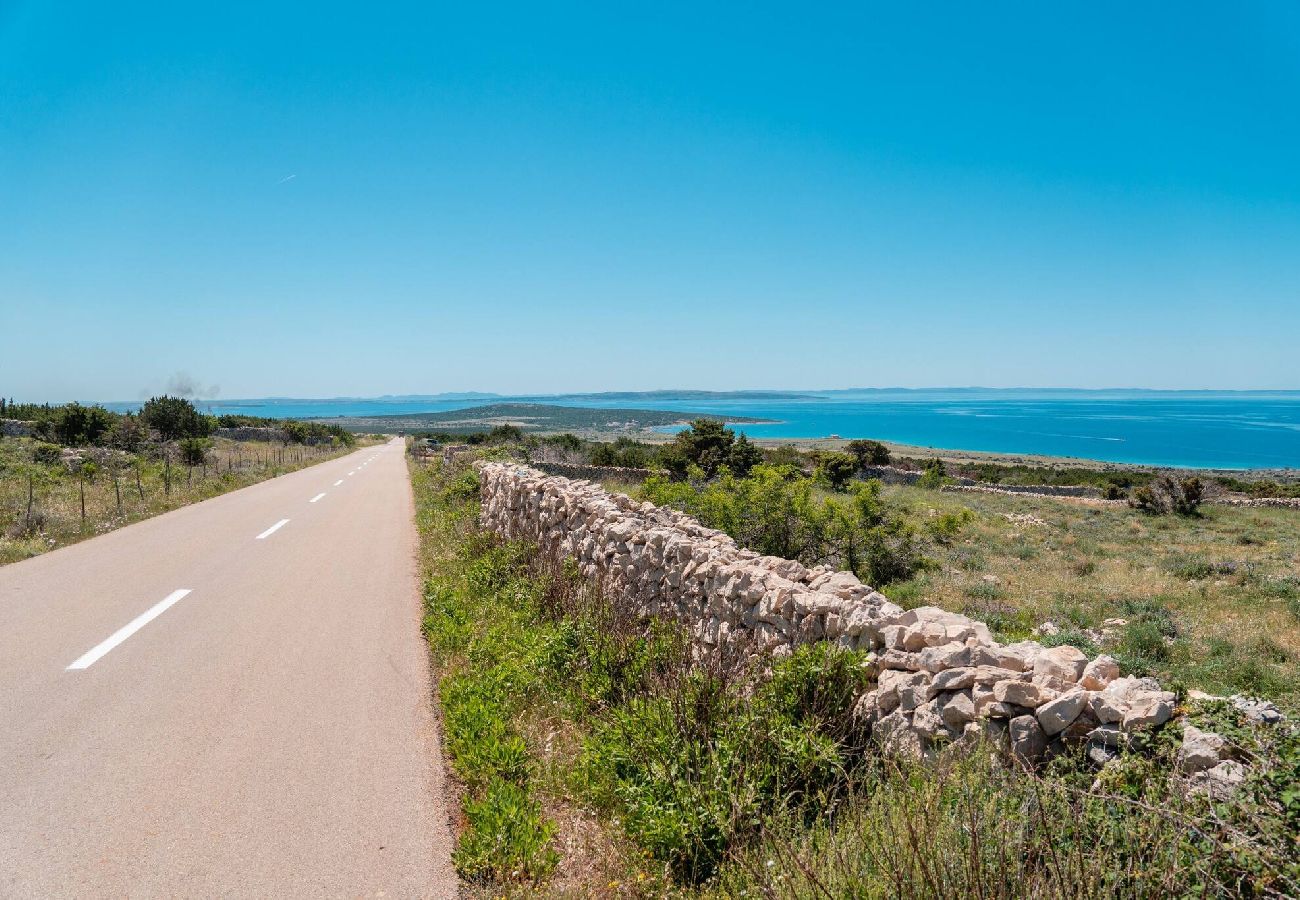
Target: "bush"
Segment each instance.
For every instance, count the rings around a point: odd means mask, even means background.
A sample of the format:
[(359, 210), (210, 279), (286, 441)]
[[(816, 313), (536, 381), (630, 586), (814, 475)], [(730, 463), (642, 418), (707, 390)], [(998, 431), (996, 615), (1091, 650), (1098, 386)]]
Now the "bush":
[(859, 467), (888, 465), (890, 461), (890, 452), (884, 444), (873, 440), (851, 440), (846, 446), (845, 450), (856, 459)]
[(690, 426), (677, 434), (672, 442), (663, 448), (660, 455), (664, 467), (679, 478), (685, 478), (692, 467), (700, 469), (706, 478), (716, 477), (722, 467), (726, 467), (735, 474), (746, 475), (762, 461), (762, 452), (742, 435), (738, 438), (721, 420), (702, 418), (693, 421)]
[(139, 414), (140, 421), (148, 427), (158, 432), (161, 439), (167, 441), (196, 437), (207, 437), (214, 428), (214, 419), (200, 414), (191, 402), (182, 398), (165, 396), (151, 398), (145, 403)]
[(105, 439), (107, 444), (114, 448), (128, 452), (135, 452), (147, 441), (149, 437), (147, 428), (136, 415), (127, 414), (119, 417), (110, 430)]
[(181, 462), (187, 466), (192, 467), (202, 465), (206, 461), (208, 452), (212, 445), (209, 439), (193, 437), (181, 440), (178, 445)]
[(764, 465), (755, 467), (748, 478), (738, 478), (727, 472), (715, 482), (700, 487), (659, 477), (648, 478), (642, 492), (645, 499), (682, 510), (698, 518), (703, 524), (726, 532), (744, 546), (764, 554), (799, 560), (807, 565), (827, 564), (852, 571), (866, 582), (879, 585), (907, 578), (930, 563), (922, 551), (927, 540), (950, 537), (965, 518), (959, 515), (935, 523), (946, 535), (929, 535), (886, 506), (878, 480), (851, 484), (847, 497), (818, 498), (814, 481), (787, 467)]
[(62, 450), (58, 445), (44, 442), (36, 442), (32, 448), (32, 455), (33, 461), (39, 463), (47, 465), (52, 465), (60, 463), (62, 458)]
[(50, 419), (48, 428), (59, 443), (65, 446), (82, 446), (98, 443), (114, 424), (114, 415), (102, 407), (96, 406), (86, 407), (74, 402), (58, 408), (54, 411)]
[(653, 451), (649, 446), (626, 437), (620, 437), (612, 442), (601, 442), (594, 445), (589, 456), (590, 465), (629, 468), (645, 468), (651, 463)]
[(589, 742), (585, 765), (621, 811), (625, 829), (634, 840), (667, 865), (677, 881), (695, 885), (713, 876), (726, 856), (757, 836), (765, 819), (782, 810), (829, 810), (844, 790), (847, 774), (860, 760), (866, 737), (852, 717), (853, 704), (868, 680), (857, 654), (824, 644), (805, 645), (773, 666), (772, 674), (749, 695), (744, 685), (719, 673), (700, 669), (666, 679), (617, 709)]
[(819, 456), (817, 468), (817, 477), (825, 482), (832, 490), (843, 491), (849, 482), (856, 474), (859, 467), (855, 457), (846, 453), (826, 453)]
[(938, 489), (950, 481), (948, 477), (946, 468), (942, 460), (935, 458), (926, 461), (923, 473), (916, 483), (917, 487), (929, 489)]
[(1151, 515), (1173, 514), (1192, 516), (1198, 514), (1200, 504), (1204, 496), (1204, 486), (1200, 479), (1194, 476), (1180, 479), (1167, 475), (1162, 475), (1153, 480), (1150, 484), (1135, 488), (1129, 500), (1130, 505), (1134, 508)]

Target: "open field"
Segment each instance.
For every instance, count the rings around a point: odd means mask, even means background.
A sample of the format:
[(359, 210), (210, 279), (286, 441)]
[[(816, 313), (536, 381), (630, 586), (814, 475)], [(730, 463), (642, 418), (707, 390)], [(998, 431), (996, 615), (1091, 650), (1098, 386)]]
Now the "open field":
[(23, 559), (118, 528), (124, 525), (351, 452), (354, 448), (237, 441), (216, 438), (202, 465), (186, 466), (179, 462), (96, 448), (70, 452), (63, 459), (50, 463), (34, 463), (32, 455), (36, 442), (28, 438), (0, 439), (0, 565)]
[[(420, 432), (465, 432), (486, 431), (496, 426), (510, 425), (535, 433), (557, 433), (570, 432), (587, 435), (655, 434), (649, 429), (686, 423), (695, 418), (717, 418), (694, 413), (656, 410), (583, 408), (531, 403), (502, 403), (446, 412), (364, 417), (343, 417), (315, 420), (341, 426), (352, 431)], [(761, 423), (769, 420), (741, 417), (731, 420), (743, 423)]]
[(1286, 509), (1247, 509), (1205, 505), (1198, 516), (1149, 516), (1122, 505), (1086, 506), (1064, 500), (975, 493), (950, 493), (903, 486), (886, 487), (883, 495), (918, 519), (966, 508), (975, 513), (954, 542), (929, 549), (938, 566), (883, 590), (898, 603), (938, 605), (986, 621), (1006, 639), (1028, 637), (1046, 621), (1062, 629), (1053, 640), (1106, 650), (1135, 670), (1156, 675), (1171, 683), (1212, 693), (1246, 692), (1272, 697), (1294, 709), (1300, 708), (1300, 512)]
[[(506, 543), (477, 527), (478, 480), (463, 457), (450, 464), (436, 459), (411, 462), (425, 578), (425, 619), (444, 717), (446, 753), (462, 794), (455, 860), (472, 896), (736, 897), (1049, 896), (1292, 895), (1300, 877), (1294, 842), (1295, 733), (1253, 727), (1225, 703), (1185, 703), (1185, 720), (1120, 752), (1100, 773), (1079, 753), (1062, 754), (1038, 772), (1003, 764), (989, 745), (918, 761), (882, 756), (855, 723), (854, 700), (869, 675), (865, 654), (808, 643), (760, 672), (700, 658), (685, 648), (682, 630), (669, 620), (638, 621), (526, 542)], [(1228, 734), (1257, 772), (1230, 804), (1186, 793), (1174, 772), (1184, 723)], [(908, 488), (885, 497), (913, 518), (965, 498)], [(1004, 509), (979, 507), (950, 554), (995, 535)], [(892, 586), (904, 598), (916, 580)]]

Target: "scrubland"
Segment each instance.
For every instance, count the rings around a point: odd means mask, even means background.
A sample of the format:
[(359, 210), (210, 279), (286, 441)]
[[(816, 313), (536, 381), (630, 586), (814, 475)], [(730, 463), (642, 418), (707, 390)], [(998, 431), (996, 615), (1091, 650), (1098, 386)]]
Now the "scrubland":
[[(667, 621), (634, 621), (603, 600), (598, 587), (545, 560), (528, 544), (506, 543), (477, 528), (477, 478), (465, 463), (412, 463), (424, 571), (425, 619), (437, 677), (447, 756), (462, 793), (456, 863), (472, 894), (486, 896), (788, 897), (1289, 896), (1300, 890), (1300, 740), (1295, 729), (1255, 726), (1227, 702), (1181, 700), (1184, 716), (1098, 770), (1080, 755), (1062, 755), (1037, 772), (1009, 764), (986, 746), (918, 762), (881, 757), (851, 713), (865, 676), (862, 654), (809, 644), (764, 670), (731, 668), (691, 653), (679, 628)], [(1240, 511), (1185, 521), (1141, 519), (1135, 511), (1044, 507), (1044, 500), (956, 495), (916, 487), (881, 490), (859, 519), (824, 529), (815, 553), (832, 553), (844, 533), (893, 540), (899, 528), (917, 535), (906, 575), (885, 587), (900, 602), (949, 605), (980, 614), (1007, 636), (1028, 633), (1050, 618), (1066, 637), (1112, 642), (1125, 664), (1229, 689), (1250, 681), (1291, 691), (1290, 638), (1283, 629), (1267, 635), (1278, 647), (1262, 674), (1245, 674), (1261, 653), (1249, 630), (1224, 627), (1232, 607), (1267, 602), (1270, 616), (1290, 616), (1286, 567), (1294, 562), (1294, 532), (1271, 511)], [(1222, 733), (1253, 774), (1230, 801), (1188, 794), (1177, 779), (1176, 751), (1186, 724)], [(1216, 668), (1200, 650), (1231, 642)], [(729, 516), (739, 507), (716, 495), (708, 503)], [(807, 493), (811, 503), (841, 493), (820, 487)], [(1280, 597), (1248, 599), (1260, 584)]]

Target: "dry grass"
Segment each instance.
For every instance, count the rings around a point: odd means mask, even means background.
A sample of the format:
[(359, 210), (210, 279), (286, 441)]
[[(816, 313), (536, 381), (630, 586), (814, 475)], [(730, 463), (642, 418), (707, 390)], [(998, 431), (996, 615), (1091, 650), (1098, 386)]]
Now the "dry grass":
[[(966, 506), (977, 514), (954, 543), (933, 552), (939, 567), (885, 592), (907, 605), (932, 604), (985, 619), (1005, 638), (1029, 637), (1035, 627), (1049, 620), (1069, 634), (1089, 638), (1103, 647), (1135, 640), (1127, 631), (1138, 619), (1161, 630), (1166, 651), (1148, 647), (1185, 686), (1211, 690), (1250, 689), (1249, 680), (1233, 679), (1231, 657), (1256, 658), (1295, 691), (1300, 641), (1300, 514), (1293, 510), (1240, 508), (1205, 505), (1201, 517), (1149, 516), (1121, 506), (1093, 507), (1052, 499), (966, 493), (949, 494), (908, 487), (890, 487), (886, 493), (920, 519)], [(1131, 624), (1102, 629), (1106, 619), (1125, 619)]]
[[(94, 475), (82, 479), (65, 464), (37, 465), (31, 461), (32, 440), (7, 438), (0, 442), (0, 565), (17, 561), (118, 528), (152, 516), (343, 455), (351, 450), (216, 440), (206, 465), (189, 468), (173, 460), (169, 468), (160, 460), (89, 450), (84, 458), (98, 461)], [(29, 476), (32, 501), (29, 514)]]

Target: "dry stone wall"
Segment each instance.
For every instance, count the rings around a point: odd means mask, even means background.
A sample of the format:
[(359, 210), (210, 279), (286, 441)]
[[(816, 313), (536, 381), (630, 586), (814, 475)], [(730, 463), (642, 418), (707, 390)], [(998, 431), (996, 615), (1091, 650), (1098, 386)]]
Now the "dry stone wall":
[(589, 482), (552, 476), (522, 465), (479, 461), (483, 525), (507, 538), (535, 542), (546, 555), (575, 562), (586, 577), (602, 582), (611, 599), (644, 616), (670, 616), (685, 624), (699, 653), (732, 651), (741, 656), (789, 654), (801, 642), (829, 641), (846, 648), (868, 652), (875, 684), (859, 701), (857, 711), (886, 749), (924, 756), (943, 746), (986, 736), (1026, 759), (1037, 760), (1069, 743), (1087, 742), (1089, 754), (1099, 763), (1111, 757), (1133, 731), (1163, 724), (1173, 715), (1175, 697), (1153, 680), (1121, 677), (1117, 663), (1107, 655), (1091, 659), (1073, 646), (1046, 647), (1031, 641), (1000, 645), (984, 623), (931, 606), (905, 610), (849, 573), (758, 554), (680, 512), (612, 494)]
[(529, 465), (549, 475), (556, 475), (572, 479), (615, 480), (633, 482), (640, 482), (653, 474), (652, 469), (629, 467), (599, 466), (571, 463), (538, 461), (534, 460)]
[(288, 434), (282, 429), (272, 427), (252, 426), (241, 426), (237, 427), (220, 427), (214, 430), (214, 437), (240, 441), (288, 442)]

